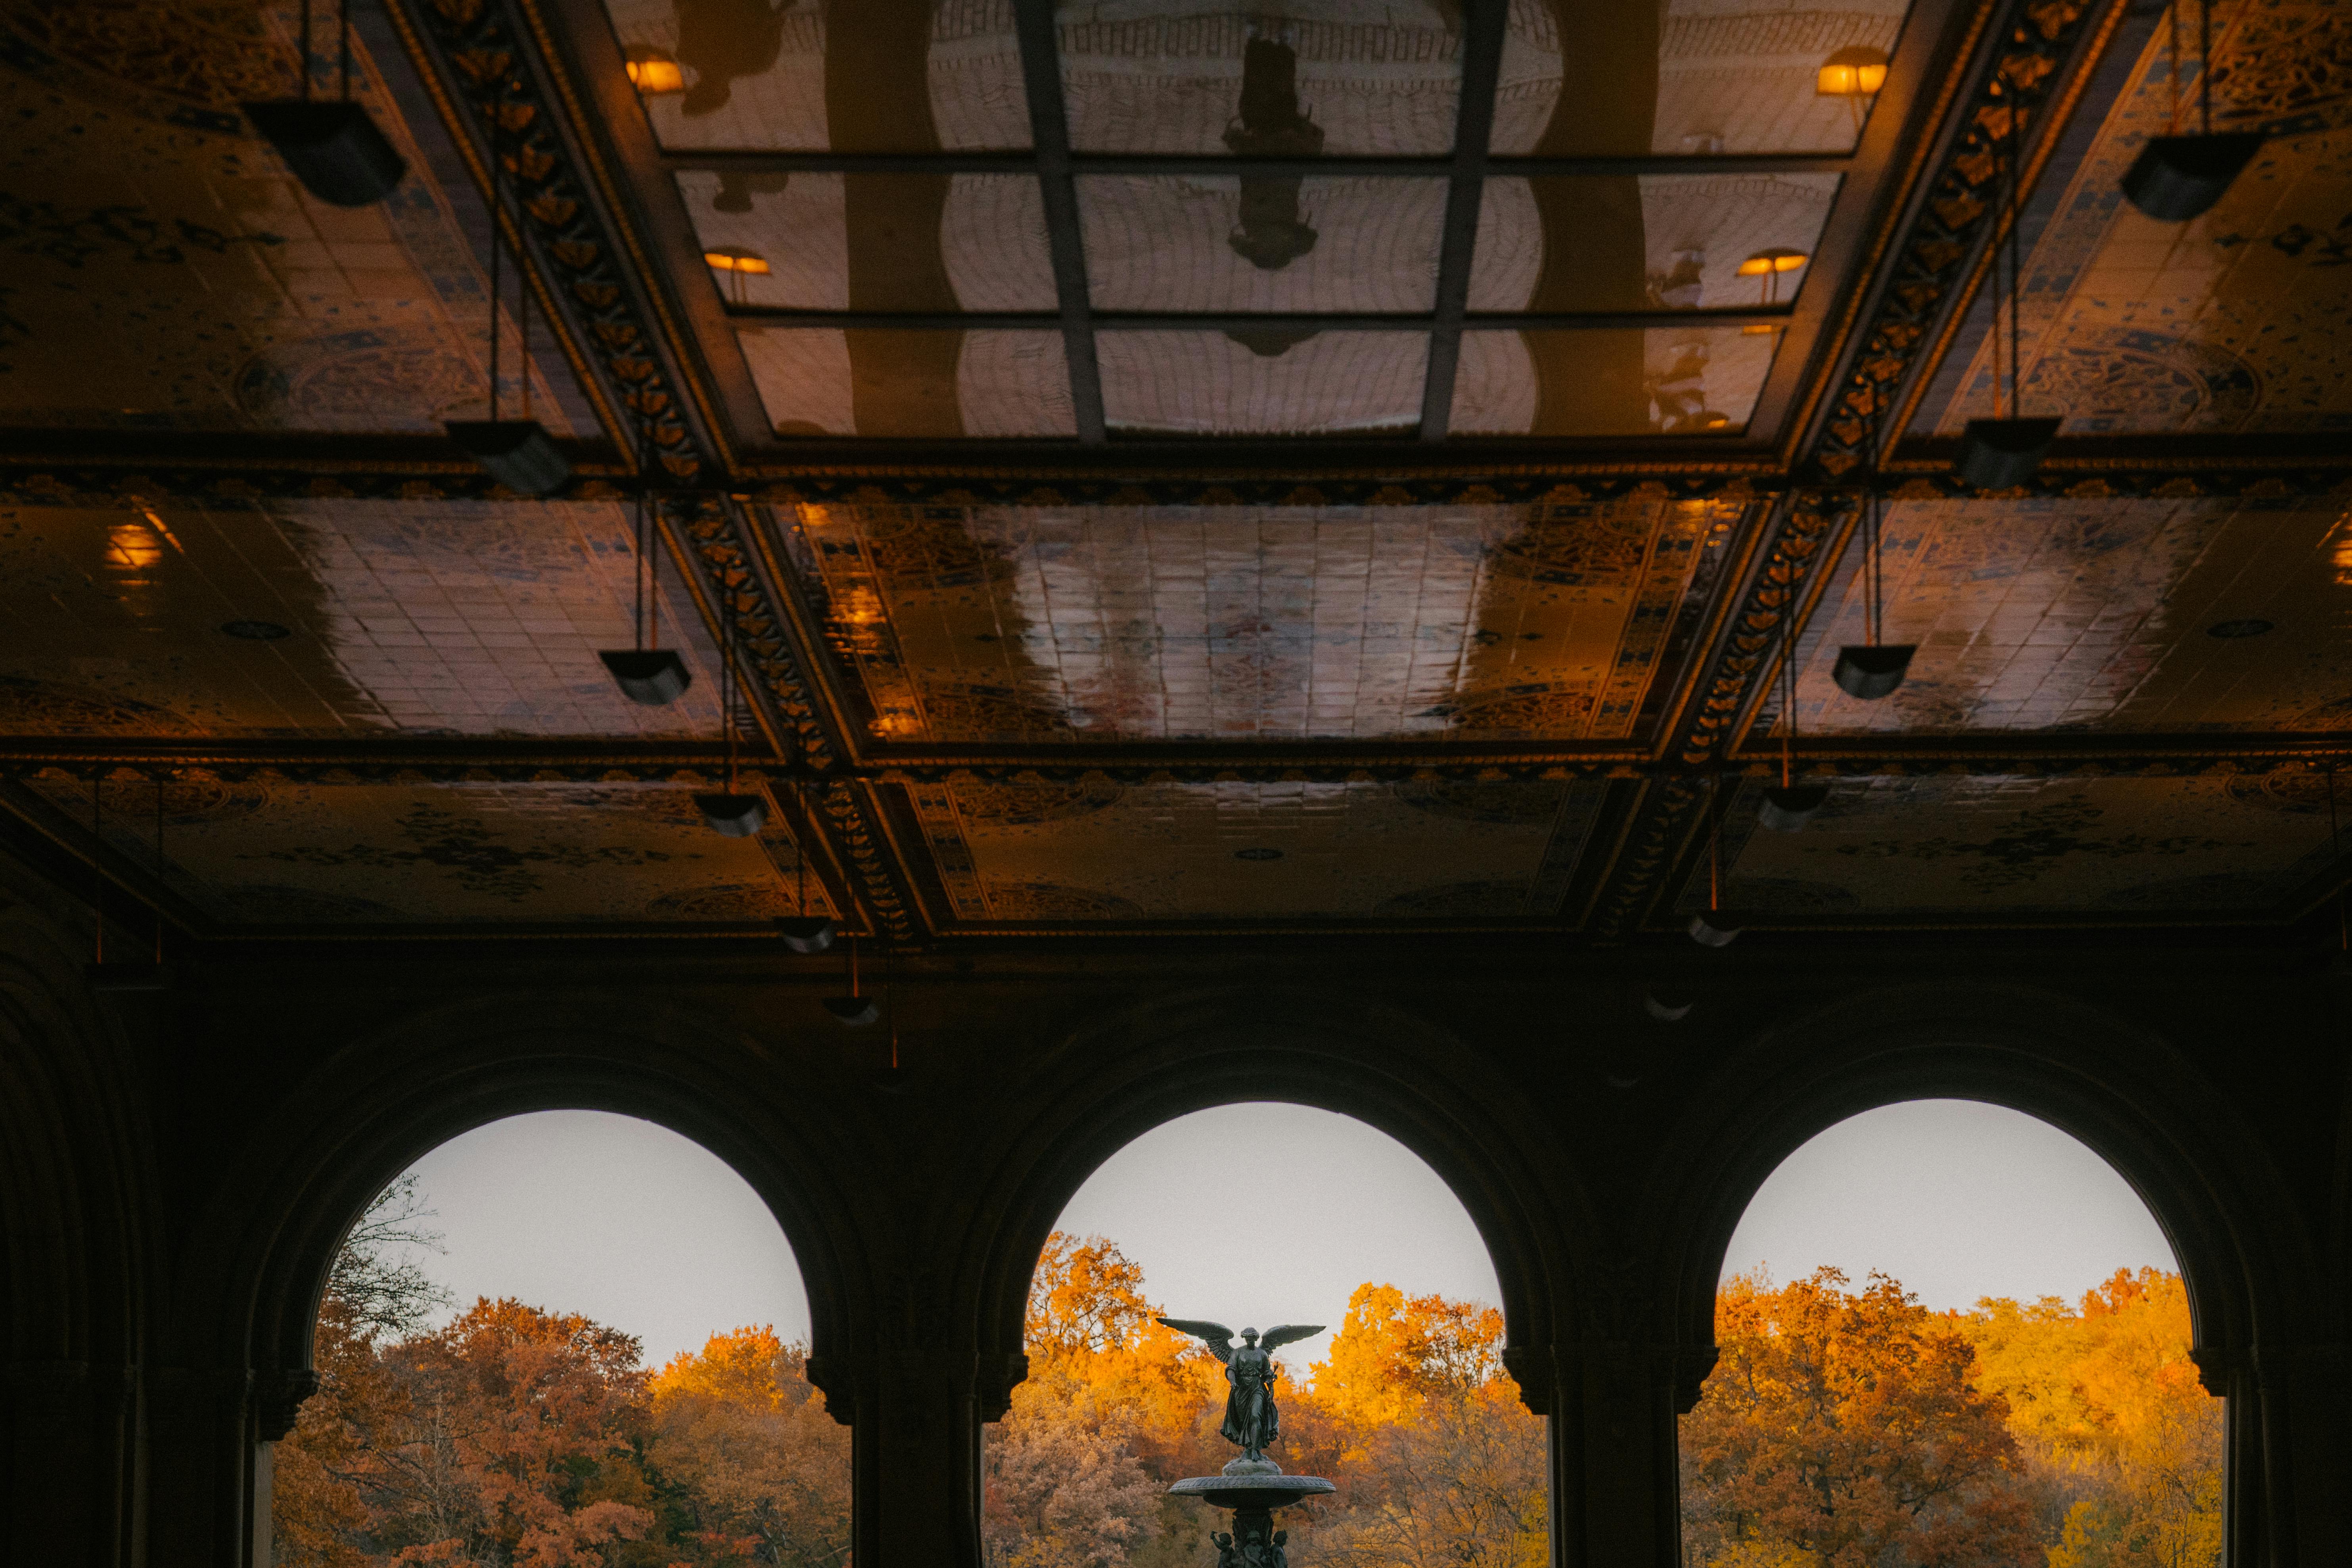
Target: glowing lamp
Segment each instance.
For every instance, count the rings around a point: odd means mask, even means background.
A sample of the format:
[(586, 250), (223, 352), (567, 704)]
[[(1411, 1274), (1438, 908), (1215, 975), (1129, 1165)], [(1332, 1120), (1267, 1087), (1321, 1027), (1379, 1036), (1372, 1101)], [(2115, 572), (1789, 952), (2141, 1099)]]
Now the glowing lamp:
[(1686, 930), (1694, 941), (1703, 946), (1717, 948), (1727, 946), (1736, 940), (1743, 928), (1741, 922), (1732, 916), (1721, 910), (1710, 910), (1693, 916)]
[(703, 255), (707, 265), (719, 271), (751, 276), (767, 276), (772, 271), (769, 263), (761, 255), (743, 248), (731, 247), (707, 251)]
[(844, 1026), (857, 1027), (873, 1024), (879, 1016), (877, 1002), (872, 996), (831, 996), (824, 999), (823, 1005)]
[(1883, 52), (1865, 46), (1855, 46), (1837, 50), (1818, 68), (1816, 89), (1817, 96), (1854, 98), (1874, 95), (1884, 88), (1887, 73), (1887, 58)]
[(1809, 259), (1807, 253), (1790, 249), (1775, 247), (1759, 251), (1741, 262), (1737, 269), (1739, 276), (1762, 276), (1788, 273), (1804, 266)]
[(682, 92), (686, 86), (681, 66), (669, 52), (650, 46), (632, 46), (627, 51), (625, 68), (630, 83), (643, 95), (651, 96)]

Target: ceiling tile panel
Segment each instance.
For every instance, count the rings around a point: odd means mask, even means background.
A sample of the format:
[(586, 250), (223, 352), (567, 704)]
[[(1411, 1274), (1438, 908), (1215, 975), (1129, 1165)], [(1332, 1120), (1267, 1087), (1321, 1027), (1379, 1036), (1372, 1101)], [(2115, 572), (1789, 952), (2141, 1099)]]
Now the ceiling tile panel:
[[(775, 819), (759, 838), (728, 838), (710, 832), (694, 805), (690, 787), (667, 784), (305, 784), (267, 779), (238, 783), (173, 782), (163, 789), (163, 881), (169, 892), (220, 923), (325, 928), (399, 924), (451, 927), (704, 923), (757, 925), (795, 911), (801, 890), (792, 840)], [(157, 866), (156, 786), (125, 779), (106, 784), (99, 821), (110, 847), (139, 872)], [(45, 776), (29, 785), (48, 807), (76, 823), (91, 823), (94, 805), (89, 784)], [(808, 881), (809, 913), (827, 912), (814, 879)]]
[[(407, 174), (389, 201), (360, 209), (333, 206), (308, 195), (237, 111), (241, 100), (291, 93), (298, 79), (293, 14), (278, 8), (46, 5), (4, 5), (15, 51), (0, 72), (0, 418), (17, 426), (438, 433), (442, 421), (487, 416), (487, 275), (467, 228), (487, 236), (487, 216), (472, 189), (446, 187), (401, 113), (383, 72), (409, 70), (395, 54), (380, 62), (362, 37), (354, 39), (352, 91), (407, 162)], [(541, 353), (530, 363), (534, 409), (556, 434), (589, 434), (584, 409), (562, 354)], [(508, 342), (505, 396), (522, 394), (516, 343)]]
[(1230, 331), (1109, 331), (1097, 335), (1106, 417), (1113, 431), (1134, 436), (1300, 435), (1406, 436), (1419, 428), (1429, 342), (1424, 333), (1391, 331), (1308, 331), (1247, 328)]
[(1129, 924), (1164, 921), (1320, 920), (1548, 920), (1555, 917), (1605, 786), (1589, 784), (1222, 784), (1122, 786), (1081, 781), (1071, 784), (945, 784), (912, 790), (915, 810), (940, 864), (958, 923)]
[(775, 434), (787, 437), (845, 435), (907, 438), (1065, 436), (1075, 433), (1064, 339), (1055, 331), (970, 331), (863, 327), (844, 329), (744, 326), (738, 337)]
[(2352, 515), (2341, 501), (2048, 500), (1896, 502), (1886, 511), (1885, 543), (1887, 641), (1919, 646), (1905, 684), (1892, 697), (1870, 703), (1846, 697), (1831, 678), (1839, 646), (1865, 640), (1856, 549), (1808, 628), (1799, 694), (1800, 733), (2090, 731), (2186, 733), (2202, 731), (2334, 731), (2352, 727)]
[(1725, 504), (1645, 502), (1413, 509), (972, 509), (806, 506), (789, 520), (793, 552), (819, 595), (830, 639), (870, 705), (872, 733), (891, 741), (970, 742), (1375, 739), (1628, 740), (1703, 543), (1738, 513)]
[[(632, 646), (633, 524), (623, 508), (595, 504), (312, 500), (243, 508), (22, 508), (0, 511), (0, 732), (46, 735), (335, 736), (359, 732), (533, 737), (717, 735), (715, 660), (672, 572), (656, 600), (661, 641), (684, 644), (696, 684), (676, 705), (654, 710), (624, 700), (596, 658), (600, 649)], [(267, 640), (228, 634), (233, 624)]]
[[(2195, 79), (2182, 81), (2185, 119), (2176, 116), (2164, 29), (2151, 25), (2126, 83), (2084, 156), (2055, 176), (2064, 182), (2027, 256), (2020, 314), (2025, 413), (2064, 416), (2067, 434), (2255, 431), (2309, 432), (2352, 429), (2352, 266), (2347, 266), (2347, 190), (2352, 190), (2352, 100), (2341, 89), (2342, 60), (2352, 47), (2352, 25), (2330, 0), (2243, 0), (2214, 6), (2213, 111), (2216, 131), (2267, 130), (2273, 137), (2211, 209), (2187, 223), (2158, 223), (2121, 198), (2118, 183), (2148, 136), (2196, 128)], [(1994, 412), (1990, 289), (1916, 416), (1920, 429), (1957, 435), (1969, 419)]]
[[(2053, 915), (2203, 921), (2278, 917), (2282, 901), (2334, 859), (2322, 774), (2299, 773), (2182, 779), (1879, 778), (1842, 781), (1805, 828), (1786, 834), (1754, 827), (1762, 785), (1754, 782), (1726, 803), (1724, 909), (1784, 924), (1867, 924), (1884, 921), (2046, 919)], [(1703, 865), (1679, 899), (1683, 915), (1707, 908), (1708, 888)]]

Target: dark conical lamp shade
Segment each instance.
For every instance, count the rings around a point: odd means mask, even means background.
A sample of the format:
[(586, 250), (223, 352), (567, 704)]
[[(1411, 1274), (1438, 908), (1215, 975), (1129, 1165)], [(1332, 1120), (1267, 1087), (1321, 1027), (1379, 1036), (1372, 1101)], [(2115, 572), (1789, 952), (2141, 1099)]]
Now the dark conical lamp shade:
[(1916, 645), (1850, 645), (1842, 647), (1832, 673), (1836, 684), (1849, 695), (1862, 700), (1875, 700), (1888, 696), (1902, 685)]
[(1694, 941), (1704, 946), (1719, 948), (1729, 945), (1741, 933), (1741, 922), (1727, 913), (1718, 910), (1710, 910), (1693, 916), (1687, 929)]
[(2055, 417), (2039, 418), (1973, 419), (1967, 424), (1953, 471), (1966, 483), (1985, 489), (2007, 489), (2031, 481), (2056, 435), (2061, 421)]
[(834, 996), (824, 999), (824, 1006), (838, 1021), (846, 1026), (862, 1026), (874, 1023), (878, 1016), (878, 1008), (876, 999), (870, 996)]
[(1653, 1018), (1662, 1022), (1679, 1022), (1694, 1009), (1696, 998), (1689, 993), (1670, 985), (1657, 985), (1644, 991), (1643, 1010)]
[(833, 945), (836, 933), (835, 922), (829, 918), (809, 916), (779, 917), (773, 921), (786, 945), (794, 952), (812, 953), (824, 952)]
[(1830, 793), (1828, 786), (1817, 784), (1768, 787), (1758, 818), (1760, 826), (1773, 831), (1792, 832), (1801, 828), (1825, 803)]
[(2214, 205), (2266, 140), (2260, 132), (2151, 137), (2121, 180), (2121, 188), (2131, 204), (2144, 215), (2161, 222), (2181, 222), (2199, 216)]
[(695, 795), (694, 801), (709, 826), (719, 835), (734, 837), (747, 837), (758, 835), (768, 818), (765, 797), (755, 794), (704, 793)]
[(550, 494), (572, 478), (572, 467), (541, 425), (532, 420), (449, 422), (445, 427), (449, 437), (470, 455), (497, 482), (521, 495), (536, 497)]
[(679, 698), (691, 685), (691, 674), (675, 650), (605, 650), (598, 655), (622, 693), (635, 703), (646, 706), (665, 706)]
[(392, 193), (404, 174), (405, 163), (361, 105), (347, 101), (275, 100), (246, 103), (242, 107), (249, 122), (278, 153), (307, 191), (323, 202), (348, 208), (373, 205)]

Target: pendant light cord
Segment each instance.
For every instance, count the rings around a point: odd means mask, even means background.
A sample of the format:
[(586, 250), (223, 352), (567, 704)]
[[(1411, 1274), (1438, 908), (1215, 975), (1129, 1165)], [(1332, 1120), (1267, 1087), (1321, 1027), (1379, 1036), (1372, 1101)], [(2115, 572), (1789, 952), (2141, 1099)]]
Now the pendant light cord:
[(1721, 779), (1719, 772), (1710, 776), (1708, 787), (1710, 912), (1718, 912), (1720, 908), (1720, 837), (1721, 816), (1719, 806)]
[(2180, 107), (2179, 95), (2179, 73), (2181, 67), (2181, 47), (2179, 19), (2179, 0), (2174, 0), (2167, 8), (2168, 32), (2168, 134), (2178, 134)]
[[(2326, 770), (2326, 776), (2331, 846), (2331, 861), (2340, 866), (2341, 853), (2336, 789), (2336, 764), (2331, 759)], [(2352, 952), (2352, 916), (2347, 916), (2344, 889), (2339, 886), (2337, 899), (2339, 923), (2339, 949)]]
[(2199, 86), (2201, 132), (2206, 135), (2211, 135), (2210, 110), (2211, 53), (2212, 44), (2211, 23), (2211, 0), (2204, 0), (2200, 5), (2200, 70)]
[(499, 410), (499, 312), (503, 242), (501, 228), (503, 177), (500, 127), (497, 92), (494, 88), (487, 101), (488, 118), (492, 183), (490, 210), (492, 233), (489, 271), (489, 334), (488, 364), (490, 422), (497, 423)]
[(1783, 711), (1781, 758), (1781, 787), (1785, 790), (1791, 785), (1792, 752), (1797, 722), (1796, 696), (1796, 665), (1799, 646), (1798, 630), (1791, 616), (1787, 637), (1782, 664)]
[[(348, 103), (351, 94), (350, 0), (340, 0), (338, 12), (339, 45), (340, 100)], [(310, 0), (304, 0), (307, 14)]]
[(2021, 417), (2022, 371), (2021, 347), (2021, 253), (2020, 230), (2021, 137), (2021, 125), (2018, 101), (2012, 92), (2008, 130), (2009, 154), (2007, 164), (2006, 198), (2008, 230), (2006, 237), (2009, 249), (2010, 416), (2013, 419)]
[(299, 26), (299, 42), (301, 89), (301, 101), (308, 103), (311, 100), (312, 34), (312, 0), (301, 0), (302, 7)]

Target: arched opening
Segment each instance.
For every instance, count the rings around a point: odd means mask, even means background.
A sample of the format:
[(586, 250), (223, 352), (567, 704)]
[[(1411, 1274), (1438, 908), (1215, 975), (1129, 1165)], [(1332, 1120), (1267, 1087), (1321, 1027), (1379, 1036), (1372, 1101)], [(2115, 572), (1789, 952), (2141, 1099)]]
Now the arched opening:
[(849, 1437), (806, 1380), (811, 1310), (798, 1266), (773, 1214), (736, 1171), (698, 1143), (651, 1122), (600, 1111), (560, 1110), (508, 1117), (456, 1137), (423, 1156), (373, 1199), (345, 1237), (326, 1279), (312, 1348), (320, 1384), (271, 1458), (271, 1559), (282, 1568), (350, 1568), (367, 1561), (539, 1563), (573, 1568), (795, 1568), (845, 1561), (850, 1542)]
[(1679, 1429), (1684, 1556), (1692, 1568), (1758, 1568), (1843, 1561), (2004, 1564), (2044, 1561), (2072, 1568), (2216, 1568), (2223, 1557), (2223, 1403), (2200, 1386), (2189, 1290), (2165, 1231), (2135, 1190), (2100, 1155), (2063, 1131), (2020, 1111), (1973, 1100), (1926, 1100), (1886, 1105), (1835, 1123), (1793, 1152), (1756, 1191), (1726, 1252), (1714, 1330), (1720, 1357)]
[[(1032, 1277), (1024, 1338), (1029, 1370), (1003, 1420), (985, 1432), (983, 1540), (989, 1568), (1035, 1561), (1150, 1564), (1217, 1560), (1211, 1532), (1236, 1532), (1236, 1516), (1168, 1489), (1183, 1478), (1218, 1476), (1271, 1426), (1263, 1457), (1288, 1475), (1327, 1478), (1338, 1489), (1276, 1510), (1290, 1562), (1543, 1562), (1548, 1536), (1546, 1431), (1502, 1366), (1504, 1324), (1495, 1265), (1467, 1209), (1430, 1165), (1396, 1140), (1350, 1117), (1296, 1104), (1251, 1102), (1181, 1115), (1135, 1138), (1096, 1169), (1066, 1205)], [(1269, 1384), (1270, 1423), (1246, 1399), (1247, 1329), (1273, 1341), (1283, 1328)]]

